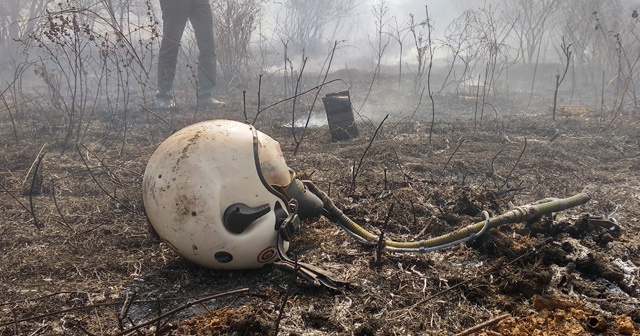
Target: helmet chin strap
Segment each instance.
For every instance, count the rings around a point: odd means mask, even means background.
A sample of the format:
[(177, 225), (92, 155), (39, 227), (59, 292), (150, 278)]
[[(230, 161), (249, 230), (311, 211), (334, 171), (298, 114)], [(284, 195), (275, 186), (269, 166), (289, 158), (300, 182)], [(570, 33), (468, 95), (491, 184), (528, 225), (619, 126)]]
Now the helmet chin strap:
[(279, 261), (274, 262), (274, 266), (285, 271), (293, 272), (299, 277), (306, 281), (315, 285), (320, 285), (334, 290), (338, 289), (336, 283), (332, 278), (334, 277), (330, 273), (322, 269), (309, 264), (298, 262), (287, 255), (284, 245), (285, 241), (290, 241), (293, 235), (299, 228), (300, 224), (300, 220), (297, 214), (297, 204), (294, 198), (288, 205), (289, 209), (289, 216), (279, 225), (276, 245), (279, 258)]
[[(286, 204), (288, 215), (283, 219), (277, 220), (275, 230), (277, 230), (276, 247), (279, 259), (280, 260), (273, 263), (275, 267), (288, 271), (293, 272), (301, 278), (315, 285), (321, 285), (334, 290), (338, 288), (329, 273), (317, 267), (307, 264), (292, 260), (287, 254), (284, 245), (285, 241), (290, 241), (293, 236), (300, 228), (300, 218), (298, 212), (298, 202), (301, 201), (305, 206), (305, 212), (300, 215), (304, 217), (313, 216), (318, 210), (311, 210), (312, 204), (321, 209), (323, 204), (315, 195), (305, 194), (304, 185), (295, 178), (288, 187), (283, 186), (271, 185), (265, 180), (260, 164), (259, 151), (259, 142), (257, 130), (251, 126), (253, 137), (253, 144), (254, 158), (257, 172), (260, 179), (265, 188), (283, 201), (289, 200)], [(287, 196), (287, 187), (289, 192), (293, 192), (298, 198)]]

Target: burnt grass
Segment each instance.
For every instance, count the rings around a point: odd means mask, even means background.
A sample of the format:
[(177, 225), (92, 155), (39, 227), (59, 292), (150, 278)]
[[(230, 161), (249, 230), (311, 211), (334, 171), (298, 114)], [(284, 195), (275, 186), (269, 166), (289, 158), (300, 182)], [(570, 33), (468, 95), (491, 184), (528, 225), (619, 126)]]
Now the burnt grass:
[[(394, 206), (384, 234), (396, 240), (415, 240), (440, 235), (481, 220), (483, 210), (494, 216), (512, 207), (549, 197), (566, 197), (585, 190), (593, 197), (587, 204), (527, 223), (511, 224), (490, 230), (473, 242), (426, 254), (376, 254), (376, 248), (356, 242), (334, 224), (323, 218), (306, 220), (290, 251), (299, 260), (329, 270), (341, 283), (337, 291), (316, 287), (274, 268), (223, 273), (192, 266), (148, 234), (141, 189), (146, 162), (158, 144), (177, 129), (197, 121), (215, 118), (244, 120), (240, 94), (226, 93), (227, 106), (217, 111), (196, 111), (188, 106), (172, 112), (137, 109), (126, 114), (97, 112), (65, 146), (65, 117), (35, 113), (27, 107), (13, 113), (1, 112), (0, 212), (0, 335), (228, 334), (249, 335), (275, 334), (288, 335), (363, 335), (454, 334), (488, 321), (487, 325), (472, 332), (483, 335), (578, 334), (634, 334), (640, 321), (639, 281), (640, 249), (640, 123), (637, 116), (622, 116), (612, 121), (600, 121), (597, 115), (563, 116), (552, 122), (545, 104), (524, 109), (506, 100), (486, 111), (482, 121), (473, 118), (474, 103), (453, 95), (437, 97), (437, 121), (430, 136), (430, 112), (425, 101), (419, 106), (391, 102), (372, 96), (368, 104), (391, 114), (371, 141), (383, 117), (356, 113), (360, 138), (339, 142), (331, 140), (327, 126), (308, 128), (297, 154), (290, 124), (290, 104), (277, 105), (258, 117), (256, 127), (279, 141), (291, 169), (308, 176), (352, 219), (374, 232), (380, 232), (390, 207)], [(17, 142), (10, 116), (16, 120)], [(224, 294), (212, 299), (198, 300), (214, 294)], [(297, 140), (304, 129), (295, 128)]]

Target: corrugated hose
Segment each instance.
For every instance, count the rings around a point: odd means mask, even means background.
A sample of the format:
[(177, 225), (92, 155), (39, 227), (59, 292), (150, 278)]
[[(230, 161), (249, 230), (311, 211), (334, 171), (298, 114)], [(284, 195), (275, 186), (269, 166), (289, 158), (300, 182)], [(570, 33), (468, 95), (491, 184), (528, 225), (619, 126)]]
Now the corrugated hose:
[[(441, 236), (423, 240), (407, 242), (400, 242), (388, 239), (384, 241), (386, 251), (424, 253), (460, 244), (478, 237), (489, 229), (508, 223), (516, 223), (528, 221), (541, 216), (565, 210), (586, 203), (591, 199), (587, 193), (579, 193), (572, 196), (560, 199), (556, 198), (549, 198), (537, 201), (529, 204), (516, 207), (503, 214), (491, 218), (487, 212), (483, 211), (484, 220)], [(379, 236), (368, 231), (349, 218), (343, 211), (336, 207), (334, 203), (326, 193), (316, 187), (312, 181), (303, 181), (307, 188), (321, 199), (323, 203), (326, 217), (340, 226), (350, 235), (362, 242), (369, 243), (378, 243)]]

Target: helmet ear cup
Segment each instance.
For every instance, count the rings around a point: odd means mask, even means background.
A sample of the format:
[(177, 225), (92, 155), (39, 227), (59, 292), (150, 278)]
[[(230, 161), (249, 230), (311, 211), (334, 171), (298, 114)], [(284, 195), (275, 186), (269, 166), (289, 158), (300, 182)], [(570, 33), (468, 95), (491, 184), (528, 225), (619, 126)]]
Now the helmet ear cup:
[(223, 216), (223, 226), (230, 232), (236, 234), (241, 234), (256, 220), (270, 212), (271, 209), (268, 203), (255, 207), (251, 207), (242, 203), (234, 203), (225, 209)]
[(298, 216), (302, 219), (317, 217), (321, 216), (324, 208), (324, 205), (321, 199), (316, 195), (309, 191), (302, 181), (296, 178), (290, 184), (286, 189), (286, 192), (288, 196), (296, 200), (298, 205)]

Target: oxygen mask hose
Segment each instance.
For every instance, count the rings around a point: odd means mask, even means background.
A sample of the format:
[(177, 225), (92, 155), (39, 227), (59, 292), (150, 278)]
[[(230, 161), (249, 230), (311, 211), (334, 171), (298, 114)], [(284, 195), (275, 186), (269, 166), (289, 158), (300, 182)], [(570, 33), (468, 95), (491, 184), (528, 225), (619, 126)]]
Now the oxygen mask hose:
[[(385, 240), (385, 250), (399, 252), (428, 252), (463, 243), (479, 236), (489, 229), (503, 224), (525, 222), (541, 216), (565, 210), (586, 203), (591, 199), (587, 193), (579, 193), (570, 197), (561, 199), (549, 198), (525, 205), (516, 207), (506, 213), (490, 218), (487, 212), (483, 212), (485, 220), (465, 227), (453, 232), (440, 236), (424, 240), (408, 242), (400, 242), (388, 239)], [(323, 203), (327, 218), (341, 226), (349, 234), (362, 242), (371, 243), (378, 243), (379, 236), (366, 230), (348, 217), (337, 207), (326, 193), (320, 190), (310, 181), (303, 181), (309, 190), (319, 197)]]

